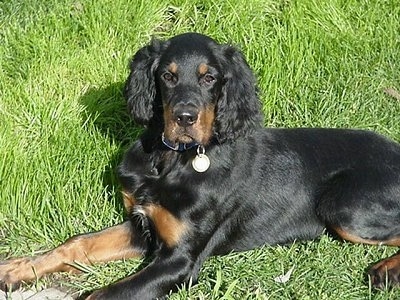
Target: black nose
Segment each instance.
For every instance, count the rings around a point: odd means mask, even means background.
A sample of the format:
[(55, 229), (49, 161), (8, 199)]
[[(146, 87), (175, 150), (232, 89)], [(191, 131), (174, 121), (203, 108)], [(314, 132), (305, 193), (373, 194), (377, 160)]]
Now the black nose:
[(188, 127), (193, 125), (197, 121), (198, 117), (198, 112), (197, 108), (193, 107), (182, 107), (176, 110), (175, 109), (174, 116), (176, 121), (179, 126), (184, 127)]
[(197, 115), (195, 115), (190, 113), (184, 112), (176, 117), (176, 121), (179, 126), (186, 127), (193, 125), (197, 120)]

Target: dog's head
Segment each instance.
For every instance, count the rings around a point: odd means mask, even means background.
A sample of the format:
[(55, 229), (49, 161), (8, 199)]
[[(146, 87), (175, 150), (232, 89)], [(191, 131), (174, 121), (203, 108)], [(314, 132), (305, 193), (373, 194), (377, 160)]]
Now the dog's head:
[(134, 57), (130, 66), (131, 72), (125, 86), (125, 95), (131, 113), (137, 123), (144, 125), (150, 124), (161, 127), (165, 137), (171, 144), (186, 143), (194, 143), (207, 145), (214, 137), (220, 142), (243, 135), (262, 124), (262, 119), (256, 87), (256, 80), (241, 53), (231, 46), (218, 44), (210, 38), (196, 33), (188, 33), (177, 36), (166, 41), (155, 40), (149, 45), (139, 50)]

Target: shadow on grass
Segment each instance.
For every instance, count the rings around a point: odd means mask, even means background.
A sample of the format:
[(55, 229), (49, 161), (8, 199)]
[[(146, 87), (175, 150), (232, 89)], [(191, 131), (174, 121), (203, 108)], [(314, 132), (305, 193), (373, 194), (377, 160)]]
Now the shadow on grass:
[[(117, 167), (121, 163), (123, 155), (127, 149), (138, 137), (142, 130), (131, 119), (127, 110), (126, 102), (122, 94), (124, 82), (117, 82), (105, 87), (95, 88), (91, 88), (87, 90), (80, 100), (80, 104), (85, 108), (82, 114), (82, 120), (86, 123), (88, 127), (92, 127), (103, 135), (109, 139), (110, 143), (116, 146), (118, 150), (114, 153), (105, 169), (103, 176), (103, 183), (104, 187), (110, 190), (114, 188), (119, 189), (119, 184), (116, 172)], [(118, 211), (123, 211), (122, 203), (122, 199), (116, 199), (117, 206)], [(120, 198), (120, 192), (117, 197)]]
[[(128, 148), (139, 136), (142, 133), (143, 129), (135, 124), (128, 113), (126, 102), (122, 94), (124, 83), (118, 82), (105, 87), (88, 89), (80, 99), (80, 103), (84, 108), (82, 115), (82, 120), (86, 123), (89, 128), (92, 127), (104, 136), (108, 138), (110, 143), (116, 146), (117, 150), (111, 157), (109, 162), (106, 167), (103, 176), (103, 186), (111, 192), (114, 190), (120, 190), (120, 184), (119, 184), (116, 171), (118, 166), (121, 162), (124, 154)], [(123, 214), (125, 213), (121, 193), (116, 193), (116, 209)], [(141, 270), (151, 262), (151, 258), (143, 258), (134, 272)], [(76, 299), (84, 299), (89, 295), (91, 291), (87, 291)]]

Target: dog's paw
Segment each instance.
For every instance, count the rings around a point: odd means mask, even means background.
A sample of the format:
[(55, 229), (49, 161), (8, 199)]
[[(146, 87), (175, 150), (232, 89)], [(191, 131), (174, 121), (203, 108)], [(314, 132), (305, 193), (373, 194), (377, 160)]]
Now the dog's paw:
[(30, 258), (20, 258), (16, 259), (12, 259), (0, 262), (0, 290), (10, 292), (19, 288), (21, 281), (30, 280), (34, 278), (34, 272), (32, 264)]
[(379, 289), (384, 289), (388, 287), (399, 286), (400, 284), (400, 255), (396, 255), (394, 256), (383, 260), (371, 267), (371, 268), (368, 272), (371, 282), (372, 286)]

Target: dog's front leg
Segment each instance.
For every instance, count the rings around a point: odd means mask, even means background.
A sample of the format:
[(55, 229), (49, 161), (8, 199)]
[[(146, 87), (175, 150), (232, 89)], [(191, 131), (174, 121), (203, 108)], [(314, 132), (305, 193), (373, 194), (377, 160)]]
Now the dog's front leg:
[(175, 248), (177, 249), (161, 249), (158, 253), (153, 262), (139, 272), (121, 280), (107, 287), (97, 291), (90, 295), (86, 300), (115, 299), (123, 300), (134, 299), (142, 300), (159, 299), (169, 294), (170, 291), (175, 291), (181, 284), (189, 281), (192, 274), (193, 266), (193, 261), (188, 254), (187, 249)]
[(74, 236), (56, 248), (42, 255), (31, 257), (25, 257), (7, 260), (0, 263), (0, 289), (4, 290), (16, 288), (21, 281), (31, 281), (46, 274), (63, 271), (74, 272), (78, 270), (72, 266), (76, 262), (86, 264), (91, 264), (127, 258), (138, 257), (142, 256), (147, 250), (147, 244), (139, 233), (137, 234), (131, 222), (127, 221), (118, 225), (96, 232)]

